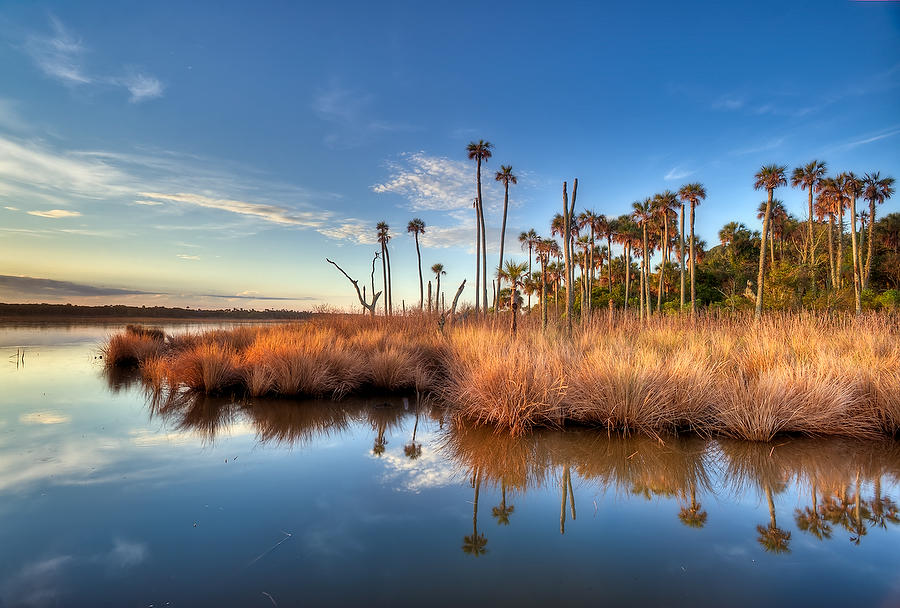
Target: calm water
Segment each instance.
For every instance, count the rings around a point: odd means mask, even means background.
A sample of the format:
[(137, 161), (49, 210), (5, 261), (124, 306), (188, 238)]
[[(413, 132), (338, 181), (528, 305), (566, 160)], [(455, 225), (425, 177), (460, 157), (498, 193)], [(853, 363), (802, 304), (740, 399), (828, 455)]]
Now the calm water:
[[(589, 431), (547, 432), (519, 439), (458, 426), (415, 398), (340, 402), (156, 400), (126, 375), (108, 376), (96, 356), (97, 345), (115, 326), (0, 327), (0, 606), (213, 606), (542, 604), (740, 606), (771, 605), (900, 606), (900, 442), (865, 443), (782, 439), (770, 445), (720, 441), (620, 439)], [(24, 364), (14, 354), (26, 345)]]

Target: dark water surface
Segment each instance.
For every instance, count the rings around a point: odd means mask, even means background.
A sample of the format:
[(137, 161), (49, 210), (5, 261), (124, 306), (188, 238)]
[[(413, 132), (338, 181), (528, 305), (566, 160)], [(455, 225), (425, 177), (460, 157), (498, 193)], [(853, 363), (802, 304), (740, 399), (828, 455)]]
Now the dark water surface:
[[(415, 397), (328, 402), (155, 399), (126, 374), (106, 375), (96, 347), (115, 325), (0, 327), (0, 606), (115, 606), (516, 605), (900, 606), (900, 442), (786, 439), (766, 444), (694, 439), (623, 439), (592, 431), (542, 432), (519, 439), (458, 425)], [(25, 345), (24, 363), (14, 355)]]

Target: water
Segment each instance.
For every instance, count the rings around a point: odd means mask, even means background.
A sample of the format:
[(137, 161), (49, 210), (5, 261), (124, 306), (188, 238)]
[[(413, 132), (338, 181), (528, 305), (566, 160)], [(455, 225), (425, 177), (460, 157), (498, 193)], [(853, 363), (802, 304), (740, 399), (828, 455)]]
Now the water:
[[(210, 606), (543, 604), (739, 606), (772, 605), (900, 606), (900, 443), (781, 439), (769, 445), (687, 438), (667, 441), (611, 438), (593, 431), (544, 432), (518, 439), (458, 425), (413, 396), (333, 403), (268, 400), (250, 404), (214, 399), (153, 400), (129, 374), (106, 375), (96, 347), (115, 325), (0, 327), (0, 606)], [(25, 345), (24, 362), (14, 354)]]

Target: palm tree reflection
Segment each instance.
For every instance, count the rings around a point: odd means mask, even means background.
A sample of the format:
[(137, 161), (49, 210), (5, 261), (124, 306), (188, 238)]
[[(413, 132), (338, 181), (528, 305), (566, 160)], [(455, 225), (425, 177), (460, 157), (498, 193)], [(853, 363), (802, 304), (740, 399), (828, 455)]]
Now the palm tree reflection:
[(462, 549), (464, 553), (477, 557), (483, 555), (487, 552), (486, 546), (487, 540), (484, 534), (479, 534), (477, 527), (477, 519), (479, 495), (481, 483), (481, 471), (477, 467), (472, 478), (472, 486), (474, 489), (473, 512), (473, 533), (464, 537), (463, 542)]

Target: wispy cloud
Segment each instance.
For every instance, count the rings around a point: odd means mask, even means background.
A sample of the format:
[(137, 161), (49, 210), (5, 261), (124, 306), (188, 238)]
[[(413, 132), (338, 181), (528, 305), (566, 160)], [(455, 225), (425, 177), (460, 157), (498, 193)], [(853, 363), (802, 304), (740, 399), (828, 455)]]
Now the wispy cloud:
[(57, 209), (43, 211), (35, 210), (26, 212), (30, 215), (47, 218), (57, 219), (61, 218), (78, 217), (82, 215), (81, 213), (77, 211)]
[(786, 138), (782, 137), (778, 137), (752, 147), (736, 149), (731, 151), (730, 154), (735, 156), (752, 154), (777, 149), (783, 144)]
[(186, 204), (248, 216), (260, 219), (270, 223), (314, 228), (321, 226), (324, 221), (332, 216), (332, 212), (320, 210), (298, 210), (272, 204), (264, 204), (228, 199), (213, 198), (197, 194), (185, 193), (165, 194), (167, 193), (140, 192), (140, 196), (148, 199)]
[(415, 130), (411, 125), (398, 123), (372, 117), (374, 97), (372, 94), (342, 86), (336, 81), (332, 81), (329, 85), (318, 89), (313, 98), (311, 108), (319, 118), (331, 124), (332, 130), (324, 138), (325, 144), (333, 148), (349, 148), (359, 146), (380, 133)]
[(200, 256), (195, 255), (183, 254), (177, 254), (176, 257), (182, 260), (191, 261), (197, 261), (201, 259)]
[(670, 181), (673, 180), (679, 180), (688, 177), (696, 172), (693, 170), (688, 170), (675, 166), (664, 176), (664, 180)]
[(863, 137), (839, 146), (842, 149), (850, 149), (854, 148), (878, 141), (896, 136), (900, 133), (900, 128), (894, 128), (872, 135)]
[(24, 50), (43, 73), (68, 86), (79, 87), (88, 85), (122, 87), (128, 90), (131, 102), (136, 103), (150, 99), (161, 97), (164, 91), (164, 85), (159, 79), (132, 68), (124, 76), (92, 74), (87, 68), (85, 58), (89, 51), (81, 39), (73, 33), (55, 16), (50, 16), (50, 33), (33, 33), (27, 36), (24, 46)]
[(732, 95), (723, 95), (712, 102), (712, 109), (733, 111), (741, 109), (745, 104), (744, 98)]

